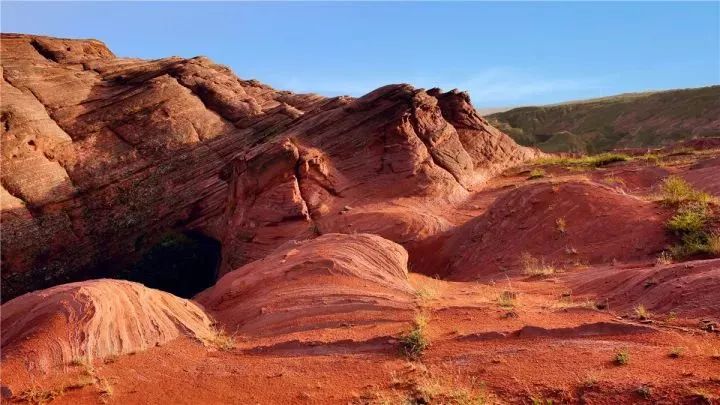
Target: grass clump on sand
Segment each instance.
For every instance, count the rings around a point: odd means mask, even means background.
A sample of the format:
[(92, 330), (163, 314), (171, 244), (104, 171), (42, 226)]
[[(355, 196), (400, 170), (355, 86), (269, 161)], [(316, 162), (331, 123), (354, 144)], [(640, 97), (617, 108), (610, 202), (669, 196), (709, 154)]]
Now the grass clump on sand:
[(546, 174), (545, 170), (541, 169), (533, 169), (528, 177), (529, 180), (532, 180), (542, 178), (546, 176)]
[(428, 347), (430, 343), (426, 333), (427, 319), (424, 315), (417, 315), (414, 320), (411, 330), (402, 335), (400, 339), (400, 352), (406, 357), (410, 359), (416, 359), (421, 357), (424, 352)]
[(210, 343), (217, 348), (224, 351), (229, 351), (235, 348), (236, 344), (235, 338), (222, 329), (215, 329)]
[(666, 228), (679, 239), (679, 243), (670, 248), (670, 253), (674, 259), (681, 259), (700, 254), (720, 255), (720, 234), (711, 231), (711, 224), (714, 220), (713, 211), (715, 200), (710, 194), (695, 189), (687, 181), (677, 176), (669, 176), (663, 182), (661, 190), (661, 202), (665, 205), (675, 207), (675, 213), (666, 223)]
[(515, 301), (517, 297), (517, 293), (513, 291), (505, 290), (500, 293), (498, 297), (497, 302), (500, 307), (508, 309), (511, 309), (515, 307)]
[(523, 274), (530, 276), (548, 276), (556, 273), (557, 269), (551, 265), (545, 263), (544, 260), (535, 257), (526, 252), (521, 255), (521, 262), (523, 270)]
[(601, 153), (601, 154), (577, 157), (552, 157), (539, 159), (536, 163), (541, 165), (554, 166), (585, 167), (589, 167), (591, 168), (604, 166), (611, 163), (627, 161), (631, 160), (632, 158), (625, 154), (611, 152)]
[(629, 364), (630, 360), (630, 355), (628, 350), (627, 349), (623, 349), (616, 352), (616, 353), (613, 359), (614, 363), (617, 365), (625, 365)]
[(684, 348), (682, 347), (674, 347), (669, 351), (668, 356), (672, 358), (681, 358), (684, 352)]
[(709, 230), (708, 226), (712, 219), (712, 209), (708, 204), (694, 203), (690, 203), (681, 205), (673, 216), (666, 222), (666, 228), (672, 233), (679, 238), (680, 242), (671, 248), (670, 252), (673, 257), (677, 259), (681, 259), (698, 254), (708, 254), (716, 256), (720, 254), (720, 235)]
[(641, 320), (645, 320), (649, 319), (652, 315), (647, 309), (644, 305), (640, 304), (634, 308), (634, 311), (637, 318)]
[(712, 196), (708, 193), (697, 190), (694, 187), (681, 177), (672, 175), (664, 179), (661, 188), (661, 197), (664, 204), (671, 206), (678, 206), (689, 203), (695, 203), (703, 205), (706, 205), (713, 200)]

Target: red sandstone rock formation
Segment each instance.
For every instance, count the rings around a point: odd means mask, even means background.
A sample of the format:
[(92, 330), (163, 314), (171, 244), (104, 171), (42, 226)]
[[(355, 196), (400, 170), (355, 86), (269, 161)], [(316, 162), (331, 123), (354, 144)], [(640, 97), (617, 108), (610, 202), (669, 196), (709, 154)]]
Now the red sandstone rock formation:
[(23, 364), (30, 369), (48, 369), (52, 366), (78, 361), (85, 361), (144, 350), (170, 341), (183, 334), (203, 342), (212, 342), (215, 336), (210, 318), (192, 301), (182, 299), (165, 292), (147, 288), (139, 284), (125, 281), (101, 279), (61, 285), (49, 289), (28, 293), (10, 301), (2, 306), (2, 359), (4, 367), (8, 362)]
[(2, 34), (2, 147), (3, 300), (25, 291), (73, 279), (97, 276), (101, 267), (108, 274), (133, 262), (164, 230), (197, 230), (222, 242), (224, 272), (262, 256), (287, 240), (312, 238), (323, 232), (352, 232), (332, 226), (343, 207), (404, 197), (432, 196), (445, 201), (458, 201), (491, 174), (536, 155), (535, 151), (517, 145), (478, 116), (465, 93), (419, 90), (407, 85), (388, 85), (357, 99), (342, 97), (329, 99), (315, 95), (278, 91), (257, 82), (238, 79), (231, 71), (204, 58), (144, 60), (115, 57), (102, 42)]
[(387, 319), (409, 319), (414, 305), (414, 288), (408, 283), (407, 252), (399, 245), (375, 235), (363, 234), (352, 235), (327, 234), (312, 240), (284, 244), (265, 257), (226, 274), (214, 286), (194, 298), (227, 330), (252, 335), (270, 335), (300, 330), (335, 328), (354, 322), (381, 322)]

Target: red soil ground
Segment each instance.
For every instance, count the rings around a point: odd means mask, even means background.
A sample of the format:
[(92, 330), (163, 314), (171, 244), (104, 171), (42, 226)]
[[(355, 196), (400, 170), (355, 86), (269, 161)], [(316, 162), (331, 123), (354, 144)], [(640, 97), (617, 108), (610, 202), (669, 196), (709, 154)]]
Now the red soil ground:
[[(549, 168), (550, 177), (527, 181), (527, 171), (513, 170), (493, 179), (458, 206), (437, 207), (422, 201), (396, 200), (394, 206), (428, 207), (423, 212), (429, 223), (414, 217), (400, 226), (403, 232), (386, 235), (408, 248), (376, 236), (331, 234), (309, 241), (281, 246), (264, 259), (226, 274), (216, 285), (195, 298), (234, 340), (234, 344), (186, 333), (192, 318), (176, 319), (178, 337), (149, 348), (118, 355), (102, 353), (90, 362), (65, 360), (44, 369), (11, 357), (15, 346), (5, 344), (7, 304), (3, 306), (3, 386), (10, 402), (47, 399), (66, 404), (117, 403), (260, 403), (426, 403), (580, 403), (603, 404), (634, 403), (713, 403), (720, 394), (720, 338), (716, 332), (720, 311), (720, 259), (657, 265), (655, 255), (674, 240), (662, 228), (672, 210), (657, 203), (654, 196), (664, 175), (677, 173), (698, 181), (720, 177), (697, 171), (718, 167), (703, 155), (698, 162), (676, 161), (657, 167), (635, 162), (582, 172)], [(419, 314), (428, 319), (424, 332), (431, 343), (420, 359), (407, 359), (399, 354), (400, 338)], [(563, 271), (543, 277), (523, 275), (517, 258), (524, 250)], [(62, 340), (62, 327), (43, 323), (43, 333), (57, 331), (55, 339)], [(75, 305), (70, 297), (57, 302), (59, 315)], [(627, 365), (618, 365), (613, 359), (624, 350), (630, 357)], [(352, 209), (353, 216), (378, 208), (358, 206)], [(649, 313), (643, 320), (634, 311), (641, 303)], [(371, 221), (365, 226), (392, 229), (391, 224)], [(434, 274), (435, 269), (445, 280), (428, 277), (412, 271)], [(566, 219), (565, 231), (558, 230), (558, 217)], [(567, 246), (577, 250), (568, 258)], [(171, 305), (164, 297), (158, 304)]]

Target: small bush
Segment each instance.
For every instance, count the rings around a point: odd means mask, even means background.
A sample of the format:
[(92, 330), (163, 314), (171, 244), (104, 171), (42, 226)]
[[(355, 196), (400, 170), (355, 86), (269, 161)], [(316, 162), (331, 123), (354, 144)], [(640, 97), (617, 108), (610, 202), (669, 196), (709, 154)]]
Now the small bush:
[(523, 270), (523, 274), (531, 276), (547, 276), (556, 273), (557, 271), (554, 267), (545, 263), (544, 260), (536, 258), (529, 254), (530, 253), (524, 252), (521, 257), (521, 262)]
[(545, 170), (541, 169), (536, 169), (532, 170), (528, 178), (530, 180), (546, 177), (546, 173)]
[(695, 203), (706, 204), (712, 201), (712, 197), (707, 193), (695, 189), (687, 181), (680, 177), (672, 175), (663, 180), (661, 191), (662, 202), (668, 205), (677, 206), (684, 203), (695, 202)]
[(515, 300), (518, 294), (512, 291), (505, 290), (498, 297), (497, 301), (500, 307), (507, 308), (514, 308), (515, 304)]
[(235, 347), (236, 343), (234, 337), (230, 335), (222, 329), (216, 329), (211, 341), (210, 342), (212, 345), (221, 350), (227, 351), (231, 350)]
[(664, 251), (657, 257), (656, 261), (656, 265), (668, 265), (673, 263), (672, 257), (673, 257), (671, 253), (666, 251)]
[(709, 218), (709, 210), (707, 205), (697, 204), (688, 204), (680, 207), (674, 216), (672, 216), (666, 225), (669, 230), (680, 236), (703, 231)]
[(613, 360), (616, 365), (625, 365), (629, 364), (630, 360), (630, 355), (628, 350), (626, 349), (622, 349), (616, 353)]
[(680, 347), (674, 347), (669, 351), (668, 356), (672, 358), (678, 358), (682, 356), (684, 352), (684, 348)]
[(720, 233), (713, 233), (708, 236), (707, 241), (707, 252), (715, 256), (720, 256)]
[(666, 228), (676, 236), (680, 238), (680, 243), (671, 248), (670, 252), (675, 258), (680, 259), (690, 256), (703, 253), (714, 255), (720, 255), (720, 236), (717, 234), (708, 230), (710, 224), (713, 220), (713, 216), (711, 205), (705, 202), (692, 201), (685, 202), (678, 206), (676, 213), (666, 222)]
[(640, 385), (635, 391), (638, 395), (644, 399), (648, 399), (651, 397), (652, 393), (651, 388), (645, 385)]
[(418, 315), (414, 320), (412, 329), (400, 337), (400, 350), (403, 355), (410, 359), (416, 359), (422, 356), (422, 355), (429, 345), (429, 340), (426, 335), (426, 330), (427, 320), (423, 315)]
[(650, 318), (652, 314), (648, 311), (644, 305), (640, 304), (634, 308), (634, 311), (637, 318), (641, 320), (645, 320)]

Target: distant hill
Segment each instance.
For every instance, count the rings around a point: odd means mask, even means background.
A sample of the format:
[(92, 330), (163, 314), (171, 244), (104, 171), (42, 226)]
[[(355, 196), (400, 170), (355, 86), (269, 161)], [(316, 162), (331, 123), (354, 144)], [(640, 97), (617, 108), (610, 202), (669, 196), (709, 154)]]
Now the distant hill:
[(557, 152), (564, 151), (593, 153), (617, 148), (636, 147), (653, 147), (693, 138), (720, 136), (720, 85), (700, 88), (624, 94), (613, 96), (545, 106), (516, 108), (488, 115), (488, 120), (523, 145), (536, 146), (547, 152)]

